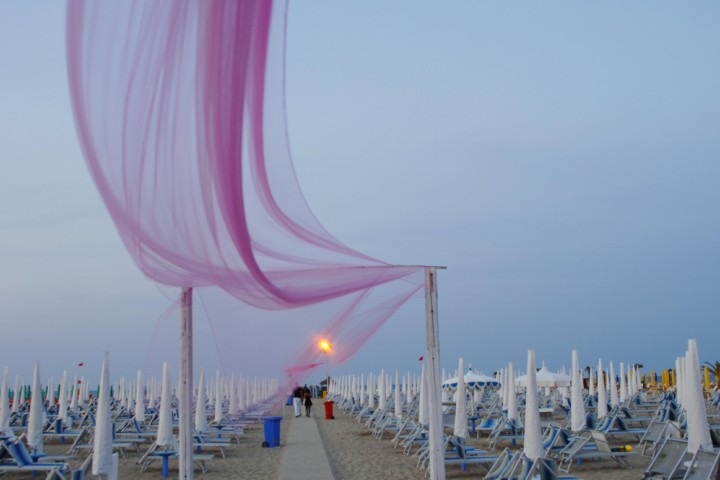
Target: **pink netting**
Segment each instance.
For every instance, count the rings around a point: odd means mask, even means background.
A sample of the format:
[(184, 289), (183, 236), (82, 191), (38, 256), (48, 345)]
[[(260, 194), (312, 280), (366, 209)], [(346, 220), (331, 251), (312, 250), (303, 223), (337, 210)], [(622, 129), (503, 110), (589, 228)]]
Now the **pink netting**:
[[(325, 230), (308, 207), (296, 179), (288, 143), (284, 100), (285, 28), (287, 4), (258, 0), (229, 0), (153, 2), (138, 1), (102, 2), (70, 0), (68, 10), (68, 64), (72, 105), (87, 164), (129, 253), (146, 276), (167, 286), (216, 287), (255, 309), (282, 311), (276, 315), (245, 309), (243, 318), (212, 311), (213, 301), (205, 301), (221, 357), (238, 346), (228, 345), (236, 328), (244, 338), (264, 338), (264, 319), (306, 319), (305, 307), (323, 312), (321, 332), (346, 341), (345, 350), (336, 354), (335, 362), (347, 359), (423, 282), (418, 267), (395, 267), (345, 246)], [(297, 378), (318, 362), (316, 346), (307, 338), (304, 345), (286, 368)], [(307, 321), (297, 327), (283, 325), (286, 330), (307, 328)]]

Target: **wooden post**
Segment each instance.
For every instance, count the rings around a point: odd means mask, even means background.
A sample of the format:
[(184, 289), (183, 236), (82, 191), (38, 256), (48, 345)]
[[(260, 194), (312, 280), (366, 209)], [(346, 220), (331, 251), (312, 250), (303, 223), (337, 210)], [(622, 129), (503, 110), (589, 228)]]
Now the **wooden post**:
[(192, 307), (192, 288), (181, 288), (180, 341), (180, 374), (179, 397), (179, 479), (184, 480), (192, 480), (194, 474), (193, 470), (192, 417), (193, 383), (193, 358)]
[(440, 352), (438, 319), (436, 267), (425, 267), (426, 334), (427, 389), (428, 397), (429, 425), (429, 440), (430, 480), (445, 480), (445, 469), (442, 434), (443, 430), (440, 376)]

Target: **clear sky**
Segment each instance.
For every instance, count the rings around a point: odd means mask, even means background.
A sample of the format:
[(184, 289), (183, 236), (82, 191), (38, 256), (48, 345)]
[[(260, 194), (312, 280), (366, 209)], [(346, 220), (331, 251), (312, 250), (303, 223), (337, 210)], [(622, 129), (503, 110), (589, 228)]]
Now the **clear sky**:
[[(448, 265), (440, 275), (440, 317), (443, 366), (451, 369), (460, 354), (472, 366), (491, 372), (510, 361), (523, 366), (525, 351), (533, 347), (552, 369), (570, 364), (570, 349), (578, 348), (582, 364), (595, 364), (598, 358), (667, 368), (685, 351), (687, 338), (697, 337), (701, 360), (717, 360), (720, 329), (720, 155), (720, 5), (715, 2), (598, 2), (382, 1), (340, 2), (315, 0), (290, 2), (288, 43), (288, 110), (291, 141), (298, 175), (310, 205), (329, 230), (352, 247), (393, 263)], [(84, 362), (99, 364), (103, 350), (110, 349), (114, 367), (123, 375), (143, 366), (154, 323), (169, 302), (159, 289), (141, 276), (125, 252), (81, 159), (68, 100), (64, 45), (64, 5), (61, 1), (0, 1), (0, 293), (3, 364), (29, 378), (31, 360), (38, 358), (49, 376)], [(406, 305), (349, 364), (336, 373), (415, 366), (424, 349), (424, 307), (420, 299)], [(208, 340), (207, 328), (197, 325), (199, 343)]]

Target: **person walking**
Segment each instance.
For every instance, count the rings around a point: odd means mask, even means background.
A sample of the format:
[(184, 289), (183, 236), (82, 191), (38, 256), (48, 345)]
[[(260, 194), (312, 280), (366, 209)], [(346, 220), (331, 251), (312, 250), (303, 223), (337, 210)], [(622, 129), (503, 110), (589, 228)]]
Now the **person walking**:
[(304, 400), (304, 404), (306, 412), (306, 417), (310, 417), (312, 404), (311, 395), (310, 389), (306, 386), (305, 386), (303, 390)]
[(297, 418), (301, 416), (301, 411), (303, 392), (303, 388), (297, 384), (296, 387), (293, 391), (293, 402), (295, 417)]

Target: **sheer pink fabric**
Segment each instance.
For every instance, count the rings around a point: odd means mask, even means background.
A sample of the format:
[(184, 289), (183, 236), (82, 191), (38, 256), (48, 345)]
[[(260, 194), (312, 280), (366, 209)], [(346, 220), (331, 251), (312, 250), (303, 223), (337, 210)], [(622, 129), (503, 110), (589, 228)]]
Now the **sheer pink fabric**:
[[(343, 336), (348, 342), (345, 360), (422, 284), (418, 267), (395, 267), (343, 245), (322, 227), (306, 203), (295, 176), (288, 143), (284, 100), (285, 28), (287, 4), (265, 0), (161, 1), (100, 2), (69, 0), (67, 24), (68, 67), (72, 102), (78, 133), (89, 169), (122, 239), (136, 264), (146, 276), (164, 285), (200, 287), (216, 286), (244, 303), (262, 310), (284, 310), (282, 318), (301, 319), (297, 308), (332, 302), (323, 328), (326, 335)], [(286, 367), (296, 373), (318, 362), (309, 339)], [(221, 342), (233, 323), (243, 323), (242, 317), (226, 322), (209, 313)], [(244, 329), (244, 336), (258, 335), (253, 329)]]

